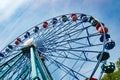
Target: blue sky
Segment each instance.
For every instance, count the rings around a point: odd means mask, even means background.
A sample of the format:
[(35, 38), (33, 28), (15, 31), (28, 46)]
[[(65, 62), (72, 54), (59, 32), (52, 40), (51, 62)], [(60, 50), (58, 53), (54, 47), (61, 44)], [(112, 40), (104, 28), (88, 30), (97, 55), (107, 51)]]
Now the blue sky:
[(120, 7), (120, 1), (118, 0), (0, 0), (0, 39), (0, 50), (4, 47), (11, 41), (17, 37), (19, 35), (28, 29), (34, 26), (39, 23), (44, 21), (50, 18), (60, 15), (70, 13), (84, 13), (90, 15), (91, 15), (96, 18), (100, 21), (105, 23), (109, 30), (109, 33), (114, 41), (116, 42), (116, 47), (112, 50), (110, 52), (111, 57), (110, 60), (115, 62), (120, 55), (120, 35), (119, 37), (120, 31), (120, 26), (119, 28), (120, 22), (120, 10), (119, 5)]
[(39, 23), (44, 21), (50, 18), (64, 14), (73, 13), (84, 13), (92, 16), (96, 18), (101, 22), (105, 23), (106, 27), (108, 27), (109, 31), (109, 33), (114, 41), (116, 42), (116, 47), (113, 49), (109, 51), (111, 56), (109, 60), (115, 62), (120, 56), (120, 35), (119, 37), (120, 31), (120, 26), (119, 28), (120, 22), (120, 0), (0, 0), (0, 50), (13, 40), (18, 36), (24, 32), (28, 29), (34, 26)]

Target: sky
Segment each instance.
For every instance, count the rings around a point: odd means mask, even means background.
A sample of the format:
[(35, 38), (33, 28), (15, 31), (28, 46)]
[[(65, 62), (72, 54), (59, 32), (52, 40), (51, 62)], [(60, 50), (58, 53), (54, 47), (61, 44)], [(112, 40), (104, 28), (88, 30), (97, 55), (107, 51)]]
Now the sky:
[(28, 29), (34, 26), (39, 23), (44, 21), (50, 18), (61, 15), (71, 13), (82, 13), (93, 16), (94, 17), (101, 22), (103, 22), (109, 30), (109, 34), (110, 34), (112, 39), (116, 42), (116, 45), (114, 49), (110, 50), (110, 54), (111, 58), (108, 60), (115, 62), (120, 56), (120, 35), (119, 37), (120, 31), (120, 26), (119, 28), (120, 22), (120, 0), (0, 0), (0, 49), (1, 51), (4, 47), (18, 36), (24, 32)]

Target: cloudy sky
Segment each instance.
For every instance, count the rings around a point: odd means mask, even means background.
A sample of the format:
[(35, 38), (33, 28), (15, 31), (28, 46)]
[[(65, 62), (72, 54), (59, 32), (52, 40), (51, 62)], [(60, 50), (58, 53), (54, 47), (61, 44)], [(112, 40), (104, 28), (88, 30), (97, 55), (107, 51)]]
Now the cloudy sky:
[(120, 1), (118, 0), (0, 0), (0, 50), (4, 47), (19, 35), (28, 29), (32, 27), (41, 22), (53, 17), (64, 14), (71, 13), (83, 13), (94, 16), (96, 18), (100, 21), (105, 23), (105, 24), (109, 29), (109, 33), (114, 41), (116, 42), (116, 47), (112, 50), (110, 52), (111, 57), (110, 60), (115, 62), (120, 55), (120, 25), (119, 27), (120, 23)]

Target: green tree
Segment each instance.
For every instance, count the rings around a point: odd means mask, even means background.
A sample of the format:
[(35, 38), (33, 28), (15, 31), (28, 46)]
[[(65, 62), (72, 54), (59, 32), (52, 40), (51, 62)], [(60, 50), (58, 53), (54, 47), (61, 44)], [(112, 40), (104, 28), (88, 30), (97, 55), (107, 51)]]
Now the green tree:
[(101, 80), (120, 80), (120, 57), (116, 63), (116, 68), (117, 70), (115, 72), (107, 74), (104, 75)]

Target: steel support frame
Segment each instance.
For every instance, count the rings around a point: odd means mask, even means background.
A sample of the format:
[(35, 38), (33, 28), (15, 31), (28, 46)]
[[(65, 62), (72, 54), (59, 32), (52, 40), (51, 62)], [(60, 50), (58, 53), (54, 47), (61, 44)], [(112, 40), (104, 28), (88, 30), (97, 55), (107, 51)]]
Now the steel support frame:
[(31, 59), (31, 63), (32, 75), (32, 79), (35, 80), (40, 80), (40, 78), (38, 75), (38, 71), (39, 69), (42, 79), (41, 80), (53, 80), (52, 76), (51, 75), (44, 62), (39, 56), (37, 51), (36, 50), (34, 46), (31, 46), (30, 49), (30, 54), (31, 58), (29, 59)]

